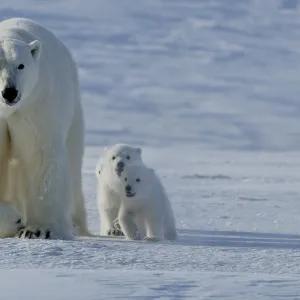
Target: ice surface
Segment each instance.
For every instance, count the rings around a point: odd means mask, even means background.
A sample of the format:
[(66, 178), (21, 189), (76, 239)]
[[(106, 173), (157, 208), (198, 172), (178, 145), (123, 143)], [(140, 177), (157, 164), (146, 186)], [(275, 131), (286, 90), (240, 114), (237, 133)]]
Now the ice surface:
[(179, 236), (178, 241), (154, 243), (125, 241), (121, 238), (92, 238), (73, 241), (33, 241), (6, 239), (1, 241), (0, 254), (1, 299), (142, 299), (300, 299), (300, 204), (299, 200), (300, 178), (300, 105), (299, 101), (300, 39), (300, 0), (143, 0), (50, 0), (0, 0), (0, 19), (19, 16), (32, 18), (55, 32), (71, 49), (79, 67), (86, 124), (86, 150), (84, 160), (83, 177), (90, 229), (97, 234), (99, 221), (96, 203), (96, 181), (93, 170), (104, 145), (125, 142), (142, 146), (145, 161), (156, 169), (166, 187), (174, 208)]

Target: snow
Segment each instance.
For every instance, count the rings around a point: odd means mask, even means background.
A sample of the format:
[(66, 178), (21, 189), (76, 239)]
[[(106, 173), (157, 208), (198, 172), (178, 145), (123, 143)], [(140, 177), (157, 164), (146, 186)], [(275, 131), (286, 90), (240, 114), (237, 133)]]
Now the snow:
[[(75, 300), (88, 299), (96, 300), (97, 299), (243, 299), (247, 300), (256, 299), (298, 299), (297, 287), (299, 290), (299, 277), (295, 276), (282, 276), (279, 280), (277, 276), (271, 275), (267, 278), (261, 275), (242, 274), (236, 273), (217, 272), (211, 273), (179, 272), (157, 272), (133, 271), (120, 270), (116, 272), (109, 270), (105, 270), (105, 277), (102, 272), (97, 270), (74, 270), (71, 272), (62, 270), (50, 271), (36, 269), (34, 270), (18, 270), (0, 271), (1, 275), (5, 276), (10, 283), (1, 295), (5, 299), (15, 299), (11, 297), (20, 295), (20, 289), (22, 292), (22, 299), (30, 299), (34, 300), (43, 299), (66, 300), (71, 299)], [(29, 287), (32, 283), (33, 279), (35, 282), (34, 291)], [(16, 279), (18, 283), (18, 292), (15, 287)], [(39, 294), (37, 292), (40, 288), (43, 292)], [(40, 284), (36, 288), (36, 283)], [(290, 291), (294, 288), (294, 293)]]
[(0, 19), (20, 16), (32, 18), (55, 32), (70, 48), (79, 66), (86, 125), (86, 148), (84, 160), (83, 177), (90, 229), (96, 235), (99, 230), (99, 218), (96, 203), (96, 179), (94, 173), (95, 164), (105, 145), (123, 142), (142, 146), (144, 159), (148, 164), (156, 169), (168, 191), (175, 212), (179, 237), (178, 241), (153, 243), (104, 237), (83, 238), (72, 241), (56, 241), (5, 239), (0, 242), (0, 259), (1, 297), (8, 300), (25, 299), (230, 299), (299, 299), (300, 281), (300, 228), (299, 224), (300, 148), (299, 104), (300, 36), (300, 1), (296, 0), (143, 0), (71, 0), (1, 0), (0, 7)]

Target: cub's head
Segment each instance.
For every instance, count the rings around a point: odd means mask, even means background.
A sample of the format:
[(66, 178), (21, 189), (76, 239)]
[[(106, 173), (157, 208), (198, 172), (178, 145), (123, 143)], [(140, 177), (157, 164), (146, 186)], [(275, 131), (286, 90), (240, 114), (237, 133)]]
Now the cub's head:
[[(130, 146), (126, 144), (117, 144), (115, 145), (110, 147), (106, 147), (104, 150), (104, 163), (105, 167), (109, 167), (113, 173), (114, 172), (118, 177), (120, 177), (125, 168), (126, 165), (142, 161), (142, 157), (141, 156), (142, 152), (141, 148), (135, 147)], [(101, 173), (100, 169), (99, 170)]]
[(134, 164), (127, 166), (121, 176), (123, 192), (126, 196), (128, 198), (138, 197), (142, 197), (146, 195), (153, 187), (152, 181), (152, 177), (154, 170), (146, 167), (142, 165), (137, 165)]
[(0, 41), (0, 116), (8, 116), (19, 107), (22, 106), (23, 102), (28, 98), (37, 84), (39, 76), (39, 60), (41, 52), (41, 43), (36, 40), (27, 44), (22, 41), (11, 39), (7, 39)]

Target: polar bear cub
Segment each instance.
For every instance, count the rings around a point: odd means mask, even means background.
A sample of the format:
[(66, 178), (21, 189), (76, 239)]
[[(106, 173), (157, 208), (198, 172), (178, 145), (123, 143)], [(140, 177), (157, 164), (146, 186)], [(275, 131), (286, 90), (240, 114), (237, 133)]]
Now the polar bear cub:
[(141, 148), (119, 143), (109, 147), (105, 147), (103, 160), (99, 158), (96, 168), (96, 175), (98, 179), (97, 195), (97, 199), (100, 216), (100, 235), (123, 235), (122, 231), (116, 225), (118, 222), (117, 218), (120, 207), (120, 193), (117, 188), (121, 183), (121, 175), (127, 165), (134, 163), (143, 163), (142, 158), (142, 152)]
[[(142, 239), (155, 241), (164, 239), (175, 240), (177, 235), (175, 225), (175, 221), (171, 205), (164, 188), (160, 180), (153, 169), (149, 168), (143, 164), (130, 164), (132, 165), (127, 165), (121, 175), (121, 182), (116, 188), (121, 195), (120, 199), (121, 201), (118, 215), (118, 219), (121, 229), (124, 233), (127, 239)], [(136, 234), (136, 228), (138, 232), (138, 237)]]

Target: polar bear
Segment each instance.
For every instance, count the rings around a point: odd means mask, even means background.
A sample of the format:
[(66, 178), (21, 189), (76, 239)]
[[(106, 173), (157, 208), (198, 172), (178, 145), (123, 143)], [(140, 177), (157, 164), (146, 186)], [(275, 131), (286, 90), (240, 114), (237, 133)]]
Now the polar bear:
[[(0, 22), (0, 170), (1, 174), (0, 183), (0, 226), (7, 221), (1, 219), (2, 209), (8, 211), (4, 216), (14, 216), (9, 227), (12, 231), (14, 224), (18, 226), (14, 235), (22, 237), (37, 238), (71, 238), (73, 223), (78, 229), (78, 233), (82, 235), (88, 235), (81, 178), (81, 171), (84, 146), (84, 122), (79, 89), (77, 68), (68, 49), (55, 35), (32, 20), (20, 18), (14, 18)], [(14, 234), (8, 232), (1, 237)]]
[[(118, 216), (119, 224), (127, 239), (143, 239), (153, 241), (165, 239), (170, 240), (175, 240), (177, 236), (173, 211), (165, 190), (159, 178), (153, 169), (149, 168), (142, 164), (130, 164), (132, 165), (127, 165), (121, 175), (121, 180), (119, 185), (116, 185), (115, 190), (121, 194), (121, 201)], [(135, 233), (137, 228), (138, 235)]]
[(117, 218), (120, 205), (120, 194), (115, 190), (114, 186), (120, 184), (120, 177), (126, 165), (133, 163), (143, 163), (142, 156), (142, 152), (141, 148), (131, 146), (127, 144), (120, 143), (109, 147), (105, 147), (103, 161), (99, 157), (96, 168), (96, 175), (98, 180), (97, 193), (97, 200), (100, 217), (100, 235), (114, 235), (119, 236), (123, 234), (119, 227)]

